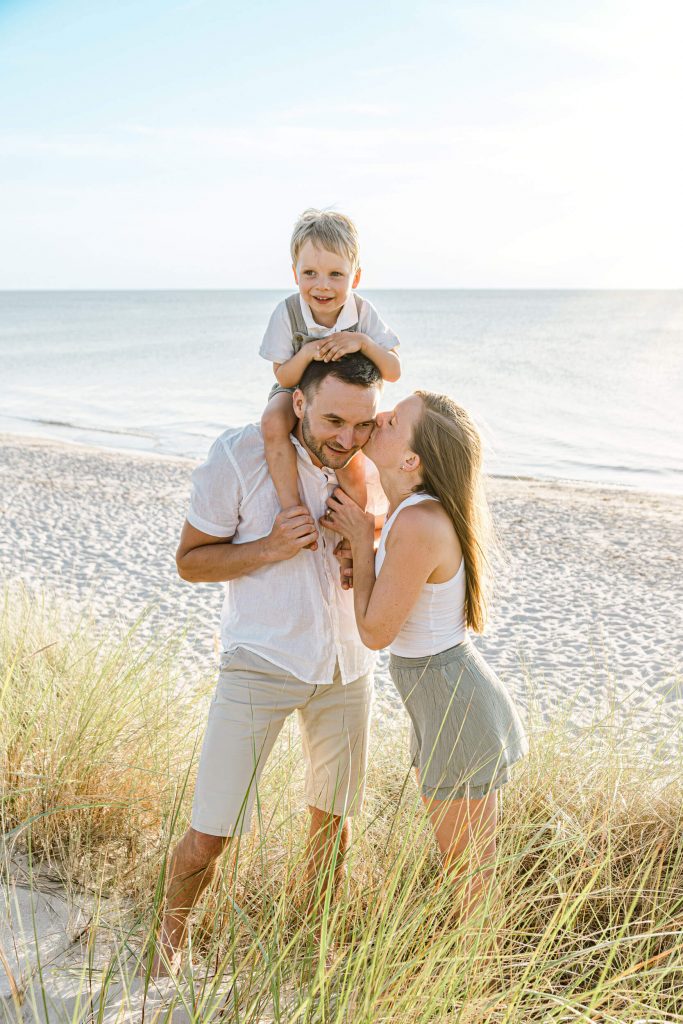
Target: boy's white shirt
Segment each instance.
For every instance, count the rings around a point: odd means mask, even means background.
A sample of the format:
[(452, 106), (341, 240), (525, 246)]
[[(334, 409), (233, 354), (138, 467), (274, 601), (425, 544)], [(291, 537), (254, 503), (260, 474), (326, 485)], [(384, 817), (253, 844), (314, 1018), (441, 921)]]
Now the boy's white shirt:
[[(388, 350), (399, 347), (399, 339), (382, 320), (372, 304), (366, 299), (359, 296), (361, 302), (360, 313), (356, 311), (355, 293), (351, 290), (334, 326), (328, 328), (315, 322), (309, 306), (299, 294), (300, 305), (307, 331), (312, 337), (323, 338), (331, 334), (351, 327), (358, 322), (358, 331), (366, 334), (376, 343)], [(276, 307), (272, 314), (261, 344), (259, 352), (262, 357), (272, 362), (282, 364), (294, 356), (291, 325), (285, 301), (283, 299)]]

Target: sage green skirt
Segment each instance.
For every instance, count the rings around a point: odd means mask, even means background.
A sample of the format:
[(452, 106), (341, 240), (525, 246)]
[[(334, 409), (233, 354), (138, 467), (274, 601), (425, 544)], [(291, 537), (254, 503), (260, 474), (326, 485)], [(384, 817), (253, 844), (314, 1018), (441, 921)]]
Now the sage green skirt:
[(528, 743), (523, 725), (511, 695), (470, 641), (466, 641), (439, 654), (417, 658), (407, 658), (391, 654), (389, 666), (391, 676), (411, 719), (411, 761), (419, 771), (420, 784), (423, 795), (436, 800), (480, 799), (509, 781), (511, 767), (528, 753)]

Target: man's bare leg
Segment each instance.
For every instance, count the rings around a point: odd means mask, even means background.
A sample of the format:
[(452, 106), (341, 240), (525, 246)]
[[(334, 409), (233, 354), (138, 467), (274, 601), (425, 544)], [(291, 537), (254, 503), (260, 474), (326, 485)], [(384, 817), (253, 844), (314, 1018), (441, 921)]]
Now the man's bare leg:
[(174, 849), (169, 863), (163, 920), (154, 957), (151, 974), (153, 978), (166, 976), (170, 973), (165, 960), (170, 964), (173, 975), (178, 971), (181, 950), (186, 938), (187, 920), (190, 911), (214, 876), (217, 861), (229, 841), (229, 837), (212, 836), (189, 828)]
[(332, 872), (333, 896), (344, 878), (345, 870), (344, 860), (351, 841), (351, 823), (349, 818), (344, 819), (309, 805), (311, 818), (307, 855), (306, 878), (308, 893), (308, 912), (323, 908), (330, 880), (332, 862), (336, 852), (336, 858)]

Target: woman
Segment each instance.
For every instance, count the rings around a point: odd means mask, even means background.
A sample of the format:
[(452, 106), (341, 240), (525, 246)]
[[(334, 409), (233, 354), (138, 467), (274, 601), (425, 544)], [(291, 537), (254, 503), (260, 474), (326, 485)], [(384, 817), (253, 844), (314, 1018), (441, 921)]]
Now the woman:
[(485, 568), (486, 505), (482, 487), (480, 438), (467, 413), (447, 396), (419, 391), (380, 416), (364, 452), (376, 465), (390, 508), (374, 555), (374, 520), (338, 488), (330, 498), (323, 525), (343, 535), (351, 545), (355, 615), (362, 640), (371, 650), (390, 646), (390, 673), (412, 721), (411, 747), (421, 792), (447, 872), (455, 879), (462, 876), (464, 888), (461, 916), (468, 916), (492, 878), (497, 820), (496, 791), (508, 781), (510, 767), (527, 753), (526, 735), (510, 695), (470, 642), (467, 630), (482, 632), (486, 619)]

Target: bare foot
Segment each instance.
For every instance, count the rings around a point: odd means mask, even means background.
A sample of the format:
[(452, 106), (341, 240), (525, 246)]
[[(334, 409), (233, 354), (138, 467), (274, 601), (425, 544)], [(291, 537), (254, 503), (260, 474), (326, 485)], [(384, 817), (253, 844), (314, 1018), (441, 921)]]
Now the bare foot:
[[(182, 956), (179, 951), (173, 952), (170, 962), (166, 952), (157, 950), (154, 956), (151, 969), (149, 975), (150, 979), (163, 979), (168, 978), (173, 979), (177, 978), (180, 973), (182, 964)], [(148, 965), (146, 960), (140, 960), (135, 972), (135, 977), (147, 978)]]

